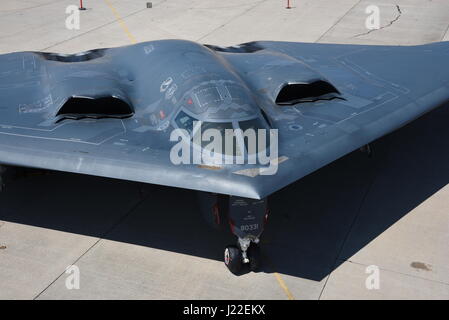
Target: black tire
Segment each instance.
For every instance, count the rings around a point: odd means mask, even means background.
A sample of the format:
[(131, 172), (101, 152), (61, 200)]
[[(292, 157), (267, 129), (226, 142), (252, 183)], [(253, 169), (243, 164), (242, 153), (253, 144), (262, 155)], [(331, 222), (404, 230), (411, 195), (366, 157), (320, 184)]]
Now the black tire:
[(261, 263), (261, 259), (260, 246), (254, 243), (251, 243), (250, 247), (248, 248), (247, 253), (249, 260), (249, 267), (251, 271), (257, 271), (260, 269)]
[(228, 246), (225, 248), (224, 257), (224, 262), (227, 268), (234, 274), (238, 274), (240, 271), (242, 267), (242, 254), (240, 250), (237, 246)]

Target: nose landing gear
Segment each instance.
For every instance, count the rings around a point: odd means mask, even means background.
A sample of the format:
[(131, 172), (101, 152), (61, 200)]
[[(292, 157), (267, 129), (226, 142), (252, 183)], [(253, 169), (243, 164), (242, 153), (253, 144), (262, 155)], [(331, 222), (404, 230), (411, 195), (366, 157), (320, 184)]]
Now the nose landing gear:
[(258, 200), (233, 196), (221, 195), (203, 192), (198, 194), (202, 211), (209, 224), (219, 229), (224, 229), (228, 222), (232, 233), (238, 238), (237, 244), (226, 246), (224, 253), (224, 262), (226, 266), (232, 273), (237, 274), (241, 272), (243, 267), (248, 267), (250, 271), (258, 271), (261, 265), (261, 258), (259, 240), (268, 217), (268, 206), (266, 198)]
[(257, 238), (253, 240), (248, 239), (244, 239), (238, 238), (238, 245), (230, 245), (225, 248), (224, 255), (224, 262), (226, 266), (232, 273), (237, 274), (241, 271), (244, 266), (247, 265), (250, 271), (258, 271), (261, 263), (260, 258), (260, 248), (258, 244), (259, 240)]
[(228, 246), (225, 250), (225, 264), (233, 274), (239, 273), (243, 266), (247, 265), (250, 271), (258, 271), (261, 264), (261, 258), (259, 242), (259, 238), (263, 231), (268, 215), (267, 199), (257, 200), (230, 196), (229, 201), (229, 206), (228, 217), (230, 224), (232, 233), (237, 236), (238, 240), (237, 246)]

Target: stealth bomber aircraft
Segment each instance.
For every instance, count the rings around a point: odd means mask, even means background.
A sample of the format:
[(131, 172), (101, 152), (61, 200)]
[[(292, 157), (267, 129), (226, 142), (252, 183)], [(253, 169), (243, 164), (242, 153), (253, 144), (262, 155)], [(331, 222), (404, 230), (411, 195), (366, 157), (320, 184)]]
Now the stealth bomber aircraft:
[[(110, 49), (100, 49), (69, 55), (40, 52), (22, 52), (0, 55), (0, 149), (1, 177), (4, 182), (9, 171), (22, 167), (54, 170), (198, 190), (205, 216), (217, 226), (227, 225), (238, 238), (237, 245), (225, 247), (224, 262), (232, 272), (237, 273), (245, 263), (252, 269), (257, 269), (260, 261), (258, 243), (268, 216), (268, 196), (287, 185), (357, 149), (369, 150), (368, 144), (449, 101), (449, 42), (407, 47), (296, 43), (290, 42), (253, 42), (231, 47), (220, 47), (179, 40), (163, 40)], [(230, 149), (206, 149), (205, 139), (195, 139), (199, 127), (213, 129), (227, 137), (230, 131), (233, 143)], [(257, 135), (257, 145), (265, 146), (262, 150), (253, 148), (248, 130), (267, 131), (268, 135)], [(260, 154), (269, 155), (270, 163), (246, 160)], [(211, 157), (193, 159), (205, 149)], [(226, 161), (217, 161), (217, 155)]]

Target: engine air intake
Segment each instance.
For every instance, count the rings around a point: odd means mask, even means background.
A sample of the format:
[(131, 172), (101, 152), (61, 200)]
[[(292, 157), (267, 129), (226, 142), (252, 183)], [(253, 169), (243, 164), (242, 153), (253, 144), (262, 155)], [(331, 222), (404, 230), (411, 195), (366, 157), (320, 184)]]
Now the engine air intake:
[(71, 119), (92, 118), (96, 119), (103, 118), (124, 118), (132, 116), (134, 112), (130, 106), (120, 98), (112, 97), (91, 98), (83, 97), (70, 97), (57, 113), (58, 121), (65, 119)]
[(334, 86), (327, 82), (322, 80), (318, 80), (310, 83), (289, 83), (283, 86), (279, 92), (275, 100), (276, 104), (281, 105), (291, 105), (296, 104), (302, 102), (311, 102), (319, 100), (328, 100), (336, 98), (341, 98), (340, 93)]

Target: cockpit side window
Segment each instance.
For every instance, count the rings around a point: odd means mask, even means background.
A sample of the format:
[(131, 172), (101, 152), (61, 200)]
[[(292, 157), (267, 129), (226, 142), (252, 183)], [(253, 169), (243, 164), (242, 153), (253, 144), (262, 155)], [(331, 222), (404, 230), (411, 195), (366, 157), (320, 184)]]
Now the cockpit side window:
[(188, 131), (191, 136), (192, 136), (193, 128), (193, 122), (198, 120), (194, 118), (182, 111), (176, 116), (175, 120), (176, 124), (180, 129), (184, 129)]

